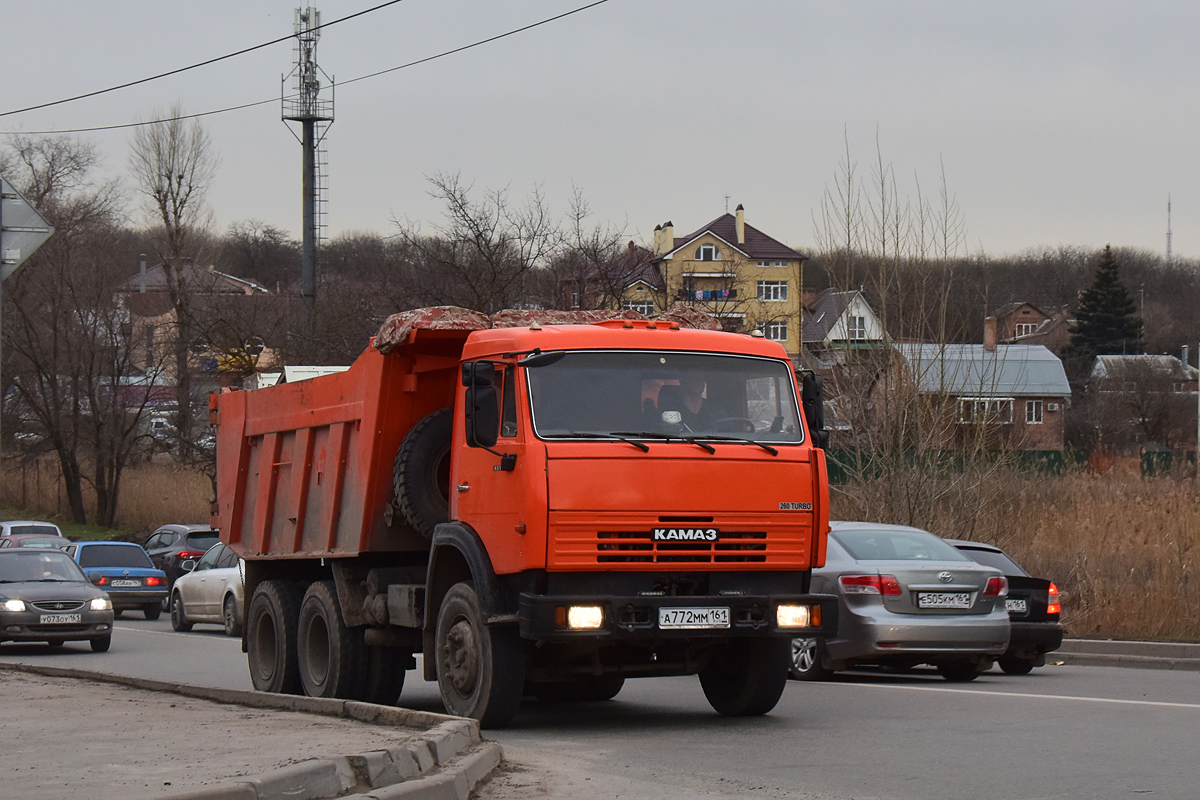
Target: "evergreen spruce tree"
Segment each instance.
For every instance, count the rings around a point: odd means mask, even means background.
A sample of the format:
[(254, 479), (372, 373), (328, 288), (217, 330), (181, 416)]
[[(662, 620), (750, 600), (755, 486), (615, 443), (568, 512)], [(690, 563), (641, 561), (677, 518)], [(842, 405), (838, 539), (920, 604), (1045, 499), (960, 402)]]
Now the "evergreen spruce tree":
[(1090, 361), (1095, 355), (1110, 354), (1138, 354), (1142, 352), (1142, 320), (1135, 315), (1136, 305), (1120, 279), (1118, 262), (1112, 253), (1110, 246), (1106, 246), (1100, 258), (1092, 285), (1082, 293), (1075, 323), (1071, 328), (1072, 337), (1070, 346), (1073, 356)]

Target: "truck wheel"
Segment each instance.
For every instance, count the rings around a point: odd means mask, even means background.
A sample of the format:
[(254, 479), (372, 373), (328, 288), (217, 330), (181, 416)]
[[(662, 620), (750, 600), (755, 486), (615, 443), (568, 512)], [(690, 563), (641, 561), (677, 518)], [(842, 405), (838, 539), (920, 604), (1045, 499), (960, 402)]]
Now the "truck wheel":
[(1034, 659), (1015, 656), (1004, 655), (998, 659), (998, 663), (1002, 671), (1007, 674), (1021, 675), (1030, 673), (1034, 667)]
[(764, 638), (736, 641), (726, 644), (699, 674), (701, 686), (710, 704), (718, 713), (728, 716), (748, 716), (766, 714), (776, 705), (787, 683), (789, 666), (790, 641), (786, 639)]
[(825, 680), (833, 675), (833, 671), (824, 667), (822, 662), (824, 647), (818, 638), (796, 638), (791, 641), (791, 662), (790, 675), (795, 679), (812, 681)]
[(414, 426), (405, 437), (396, 458), (394, 468), (394, 490), (405, 519), (420, 533), (431, 537), (435, 525), (449, 520), (450, 449), (453, 423), (453, 408), (443, 408), (426, 416)]
[(268, 580), (259, 584), (255, 591), (246, 615), (248, 664), (255, 690), (298, 695), (301, 689), (296, 643), (301, 596), (294, 582), (280, 580)]
[(482, 728), (502, 728), (513, 718), (520, 703), (524, 681), (524, 649), (516, 625), (486, 626), (472, 582), (463, 582), (453, 585), (442, 600), (437, 619), (435, 661), (440, 693), (448, 714), (478, 719)]
[(312, 697), (356, 699), (362, 695), (366, 654), (362, 629), (347, 627), (342, 616), (334, 582), (326, 579), (310, 585), (301, 603), (298, 618), (297, 648), (300, 682), (306, 695)]
[(385, 705), (395, 705), (401, 695), (406, 675), (406, 665), (412, 655), (406, 650), (390, 647), (367, 646), (365, 689), (363, 693), (363, 701)]

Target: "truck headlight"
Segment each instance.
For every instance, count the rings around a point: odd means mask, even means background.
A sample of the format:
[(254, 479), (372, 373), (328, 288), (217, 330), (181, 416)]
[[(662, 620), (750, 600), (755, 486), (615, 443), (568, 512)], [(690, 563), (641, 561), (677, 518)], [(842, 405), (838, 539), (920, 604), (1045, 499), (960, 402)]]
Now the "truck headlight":
[(5, 600), (3, 604), (3, 610), (10, 612), (22, 612), (26, 611), (26, 605), (22, 600), (16, 599)]
[(567, 627), (572, 630), (593, 630), (601, 628), (603, 624), (603, 608), (599, 606), (569, 606), (567, 610), (566, 619)]
[(90, 608), (94, 611), (103, 611), (112, 609), (112, 604), (110, 599), (106, 597), (98, 597), (100, 598), (95, 598), (90, 601)]
[(777, 625), (781, 628), (800, 628), (809, 627), (810, 623), (810, 610), (809, 606), (801, 605), (781, 605), (777, 607)]

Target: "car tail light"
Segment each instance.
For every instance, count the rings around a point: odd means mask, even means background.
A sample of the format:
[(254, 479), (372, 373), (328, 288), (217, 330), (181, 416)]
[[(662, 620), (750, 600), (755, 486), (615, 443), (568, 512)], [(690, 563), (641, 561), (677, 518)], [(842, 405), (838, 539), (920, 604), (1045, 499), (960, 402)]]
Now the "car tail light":
[(864, 594), (898, 596), (903, 594), (898, 580), (894, 576), (888, 575), (871, 574), (873, 575), (848, 575), (839, 577), (839, 581), (845, 594)]
[(158, 586), (162, 585), (162, 579), (156, 576), (149, 576), (145, 578), (144, 583), (147, 586)]
[(984, 596), (991, 597), (1005, 597), (1008, 593), (1008, 582), (1006, 577), (1000, 576), (989, 578), (984, 591)]
[(93, 583), (98, 586), (102, 586), (107, 585), (108, 581), (108, 576), (95, 576), (91, 579)]
[(1048, 596), (1047, 614), (1057, 614), (1061, 613), (1061, 606), (1059, 600), (1059, 593), (1056, 585), (1052, 582), (1049, 587)]
[(178, 552), (177, 557), (181, 559), (190, 559), (201, 558), (205, 554), (204, 551), (185, 551)]

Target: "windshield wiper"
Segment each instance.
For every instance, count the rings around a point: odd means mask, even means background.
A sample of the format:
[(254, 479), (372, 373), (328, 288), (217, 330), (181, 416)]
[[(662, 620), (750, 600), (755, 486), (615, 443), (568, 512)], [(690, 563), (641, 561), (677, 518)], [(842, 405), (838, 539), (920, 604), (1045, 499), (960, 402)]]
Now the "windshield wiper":
[(698, 446), (705, 450), (711, 454), (715, 454), (716, 450), (712, 446), (700, 441), (695, 437), (644, 431), (640, 432), (623, 432), (614, 432), (613, 435), (661, 439), (665, 441), (680, 441)]
[(719, 435), (704, 435), (702, 438), (712, 440), (721, 441), (736, 442), (756, 445), (764, 449), (773, 455), (778, 455), (779, 450), (763, 442), (741, 437), (735, 437)]
[(562, 434), (547, 434), (547, 436), (559, 437), (557, 436), (580, 438), (612, 440), (618, 440), (639, 448), (644, 452), (649, 452), (648, 446), (643, 443), (632, 440), (621, 434), (615, 433), (606, 433), (580, 432), (569, 431)]

